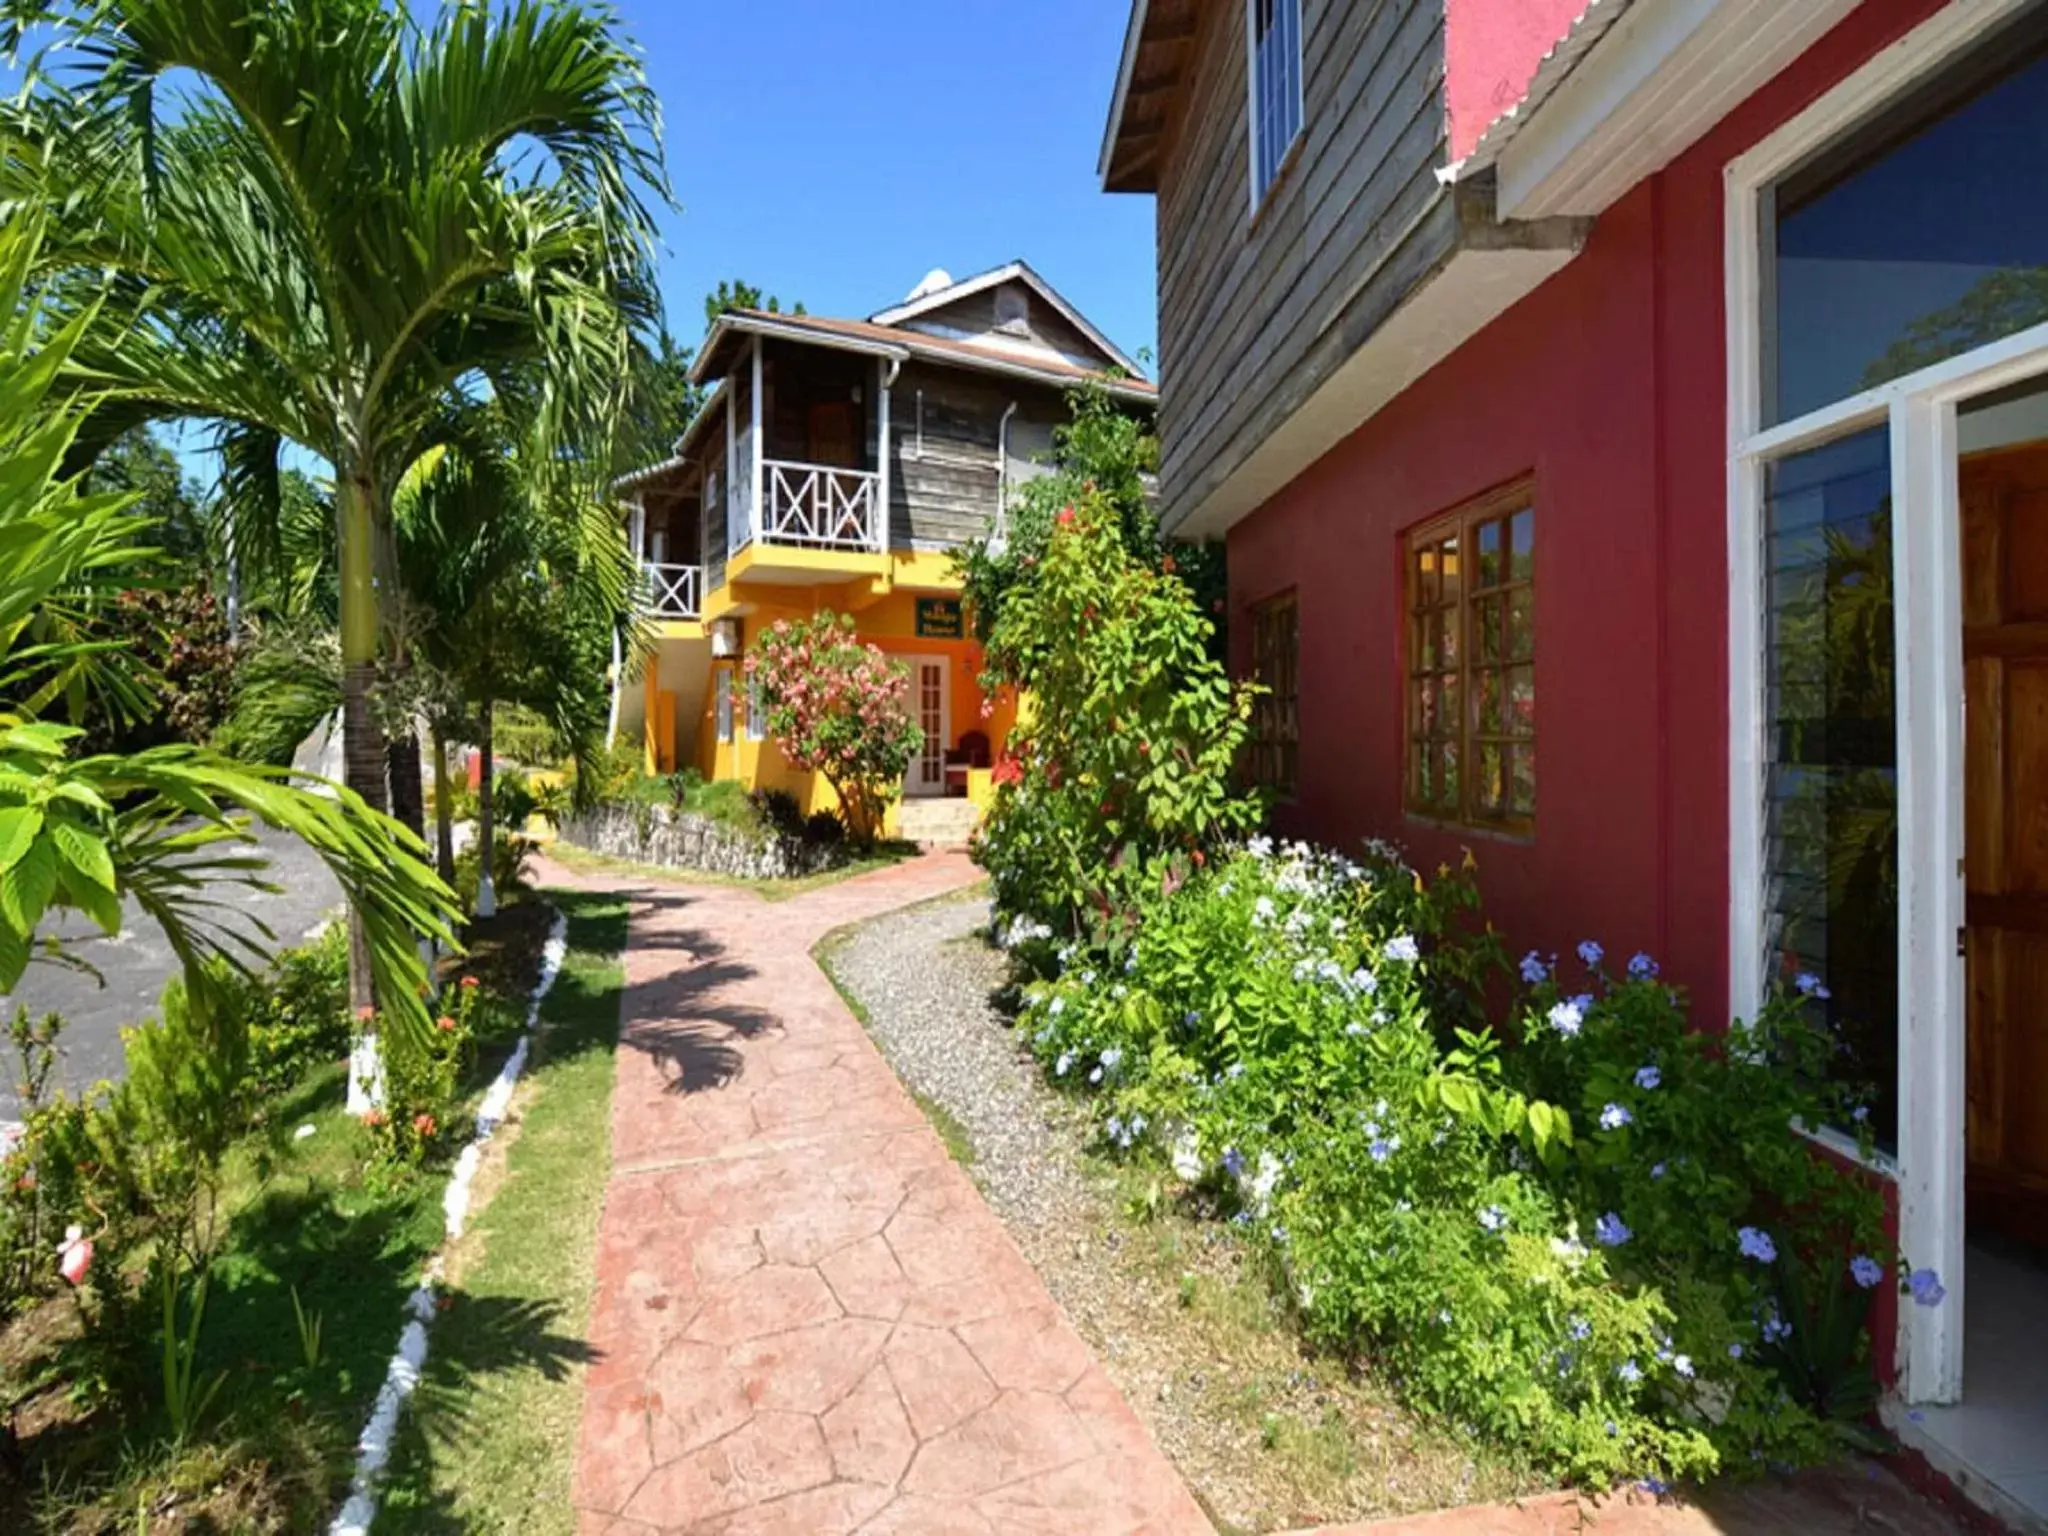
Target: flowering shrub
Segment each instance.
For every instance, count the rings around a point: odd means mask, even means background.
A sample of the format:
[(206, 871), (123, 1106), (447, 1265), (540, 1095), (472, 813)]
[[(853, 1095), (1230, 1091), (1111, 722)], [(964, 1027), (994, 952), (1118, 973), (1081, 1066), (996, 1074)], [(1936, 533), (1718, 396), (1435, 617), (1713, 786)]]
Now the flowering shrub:
[(419, 1165), (440, 1146), (443, 1137), (456, 1129), (457, 1090), (463, 1071), (473, 1053), (481, 988), (466, 976), (440, 996), (442, 1008), (433, 1019), (431, 1036), (425, 1050), (388, 1053), (384, 1063), (385, 1076), (383, 1102), (362, 1118), (383, 1157), (392, 1162)]
[[(1119, 950), (1062, 947), (1030, 916), (1005, 920), (1011, 944), (1040, 951), (1052, 978), (1029, 987), (1020, 1026), (1055, 1081), (1094, 1096), (1106, 1140), (1118, 1153), (1155, 1158), (1233, 1217), (1263, 1250), (1315, 1341), (1374, 1359), (1414, 1403), (1581, 1483), (1688, 1477), (1826, 1456), (1871, 1406), (1867, 1304), (1898, 1264), (1883, 1240), (1877, 1196), (1794, 1135), (1791, 1121), (1851, 1120), (1856, 1106), (1820, 1074), (1830, 1042), (1810, 1025), (1795, 991), (1725, 1038), (1695, 1032), (1647, 956), (1614, 975), (1594, 948), (1565, 987), (1553, 962), (1529, 956), (1509, 1038), (1441, 1016), (1468, 1006), (1485, 965), (1488, 940), (1445, 918), (1469, 904), (1448, 871), (1432, 893), (1383, 848), (1363, 862), (1256, 838), (1150, 905), (1130, 942)], [(1908, 1279), (1917, 1300), (1938, 1302), (1938, 1276)]]
[(853, 619), (825, 611), (806, 621), (777, 620), (760, 637), (745, 663), (746, 676), (759, 687), (769, 731), (793, 766), (823, 774), (838, 796), (848, 836), (857, 843), (871, 843), (912, 759), (923, 745), (923, 733), (910, 714), (906, 669), (872, 645), (857, 641)]
[(1141, 902), (1183, 879), (1220, 840), (1253, 830), (1259, 806), (1233, 787), (1233, 768), (1248, 728), (1250, 693), (1234, 686), (1206, 650), (1211, 628), (1179, 578), (1135, 558), (1122, 542), (1113, 508), (1096, 492), (1059, 511), (1034, 580), (1009, 590), (987, 640), (989, 685), (1013, 684), (1027, 691), (1035, 707), (1015, 732), (976, 851), (1004, 908), (1069, 935), (1129, 928)]

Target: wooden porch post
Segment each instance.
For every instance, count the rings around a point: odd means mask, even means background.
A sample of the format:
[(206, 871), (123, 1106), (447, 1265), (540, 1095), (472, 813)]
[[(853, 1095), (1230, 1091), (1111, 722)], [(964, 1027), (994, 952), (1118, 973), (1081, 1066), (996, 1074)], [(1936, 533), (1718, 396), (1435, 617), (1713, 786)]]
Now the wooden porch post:
[(751, 359), (751, 437), (750, 468), (752, 512), (750, 525), (757, 540), (762, 537), (765, 525), (762, 495), (764, 470), (762, 339), (757, 334), (753, 340)]
[(872, 543), (878, 552), (886, 552), (888, 546), (892, 483), (891, 474), (891, 377), (893, 366), (888, 358), (877, 358), (878, 397), (878, 439), (879, 477), (877, 483), (879, 502), (873, 513)]

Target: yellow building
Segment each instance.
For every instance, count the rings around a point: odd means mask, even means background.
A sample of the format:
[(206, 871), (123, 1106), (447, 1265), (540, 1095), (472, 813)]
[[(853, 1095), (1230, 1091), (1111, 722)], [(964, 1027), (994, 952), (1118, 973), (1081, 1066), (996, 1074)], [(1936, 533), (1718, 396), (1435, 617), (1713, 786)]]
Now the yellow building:
[(853, 616), (860, 636), (906, 664), (926, 746), (907, 774), (900, 831), (963, 830), (973, 813), (934, 802), (980, 798), (1016, 714), (1012, 700), (984, 698), (977, 683), (981, 655), (964, 628), (953, 553), (969, 541), (1001, 533), (1007, 502), (1022, 481), (1042, 472), (1073, 386), (1095, 380), (1134, 411), (1150, 414), (1156, 393), (1125, 355), (1022, 261), (959, 282), (935, 271), (902, 303), (862, 321), (731, 310), (710, 328), (691, 377), (713, 391), (666, 461), (623, 478), (631, 542), (645, 569), (661, 640), (638, 677), (619, 680), (613, 713), (619, 735), (642, 740), (650, 773), (694, 765), (705, 777), (791, 791), (808, 811), (832, 805), (830, 787), (785, 762), (747, 693), (742, 660), (762, 626), (828, 609)]

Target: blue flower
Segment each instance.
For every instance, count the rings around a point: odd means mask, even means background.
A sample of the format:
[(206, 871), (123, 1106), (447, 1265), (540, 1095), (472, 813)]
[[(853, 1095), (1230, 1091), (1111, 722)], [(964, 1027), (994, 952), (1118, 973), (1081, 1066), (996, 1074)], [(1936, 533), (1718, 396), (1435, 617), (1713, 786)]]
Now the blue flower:
[(1576, 1038), (1584, 1023), (1584, 1011), (1577, 999), (1568, 999), (1553, 1006), (1548, 1012), (1548, 1023), (1562, 1036), (1567, 1039)]
[(1120, 1064), (1123, 1057), (1123, 1053), (1120, 1048), (1112, 1047), (1104, 1050), (1101, 1054), (1099, 1059), (1102, 1067), (1105, 1071), (1114, 1072)]
[(1740, 1360), (1743, 1356), (1743, 1345), (1739, 1342), (1733, 1342), (1728, 1347), (1728, 1354), (1731, 1359)]
[(1568, 1333), (1574, 1340), (1583, 1341), (1589, 1338), (1592, 1332), (1592, 1325), (1582, 1317), (1574, 1316), (1568, 1320)]
[(1641, 1369), (1634, 1360), (1626, 1360), (1617, 1370), (1617, 1376), (1624, 1384), (1633, 1385), (1641, 1381), (1642, 1375)]
[(1635, 1086), (1645, 1090), (1655, 1090), (1661, 1085), (1661, 1070), (1654, 1065), (1645, 1065), (1637, 1070), (1634, 1077)]
[(1794, 986), (1804, 996), (1824, 1001), (1831, 998), (1831, 992), (1815, 973), (1803, 972), (1795, 977)]
[(1766, 1264), (1774, 1262), (1777, 1255), (1775, 1245), (1769, 1234), (1757, 1228), (1745, 1226), (1738, 1231), (1739, 1252), (1744, 1256)]
[(1223, 1166), (1233, 1179), (1241, 1176), (1245, 1166), (1245, 1160), (1242, 1153), (1235, 1146), (1225, 1149), (1221, 1160)]
[(1632, 1113), (1624, 1106), (1618, 1103), (1610, 1102), (1603, 1109), (1599, 1118), (1599, 1123), (1602, 1128), (1608, 1130), (1617, 1130), (1631, 1123), (1633, 1119)]
[(1852, 1259), (1849, 1267), (1851, 1275), (1857, 1285), (1866, 1290), (1874, 1287), (1880, 1283), (1885, 1275), (1883, 1266), (1868, 1256), (1859, 1254)]
[(1399, 1144), (1398, 1137), (1392, 1138), (1380, 1137), (1372, 1140), (1367, 1149), (1374, 1162), (1383, 1163), (1388, 1160)]
[(1628, 967), (1628, 973), (1631, 978), (1637, 980), (1645, 980), (1656, 977), (1659, 970), (1657, 962), (1646, 952), (1639, 952), (1631, 958)]
[(1063, 997), (1055, 996), (1050, 1002), (1048, 1010), (1051, 1015), (1056, 1016), (1064, 1012), (1065, 1001)]
[(1537, 951), (1532, 950), (1523, 957), (1520, 963), (1520, 972), (1522, 980), (1528, 985), (1536, 985), (1548, 978), (1549, 968)]
[(1577, 946), (1577, 955), (1588, 968), (1597, 967), (1604, 957), (1604, 948), (1596, 941), (1588, 939)]
[(1686, 1379), (1692, 1379), (1695, 1375), (1695, 1368), (1689, 1357), (1684, 1354), (1678, 1354), (1672, 1361), (1673, 1368), (1680, 1377)]
[(1484, 1229), (1490, 1232), (1498, 1232), (1507, 1225), (1508, 1217), (1504, 1209), (1497, 1205), (1492, 1205), (1482, 1210), (1478, 1216), (1479, 1222)]
[(1606, 1247), (1618, 1247), (1629, 1241), (1633, 1234), (1616, 1212), (1608, 1212), (1596, 1219), (1594, 1231), (1596, 1241)]
[(1670, 1485), (1661, 1479), (1650, 1477), (1641, 1480), (1639, 1485), (1643, 1490), (1654, 1497), (1661, 1498), (1671, 1491)]
[(1411, 964), (1417, 962), (1420, 957), (1419, 944), (1410, 934), (1399, 934), (1387, 940), (1382, 949), (1383, 958)]
[(1923, 1307), (1931, 1308), (1939, 1305), (1945, 1296), (1945, 1290), (1936, 1271), (1923, 1268), (1912, 1272), (1909, 1276), (1907, 1283), (1914, 1302)]
[(1664, 1162), (1660, 1161), (1653, 1165), (1650, 1171), (1650, 1177), (1654, 1180), (1659, 1180), (1665, 1177), (1667, 1170), (1667, 1166)]
[(1852, 1120), (1860, 1124), (1868, 1120), (1870, 1112), (1869, 1105), (1858, 1105), (1852, 1112)]

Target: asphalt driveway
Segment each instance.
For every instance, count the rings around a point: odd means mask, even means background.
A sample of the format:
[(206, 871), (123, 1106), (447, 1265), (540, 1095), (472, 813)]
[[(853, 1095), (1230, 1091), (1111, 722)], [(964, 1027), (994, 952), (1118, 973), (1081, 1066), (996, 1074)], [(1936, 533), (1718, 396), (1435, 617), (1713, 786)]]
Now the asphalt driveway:
[[(68, 1020), (60, 1042), (60, 1076), (74, 1092), (102, 1079), (119, 1078), (123, 1067), (120, 1029), (152, 1014), (164, 984), (178, 967), (159, 928), (131, 903), (126, 904), (122, 932), (109, 939), (85, 919), (72, 915), (54, 931), (77, 941), (76, 952), (101, 972), (101, 978), (44, 962), (32, 962), (14, 992), (0, 1000), (8, 1018), (20, 1004), (37, 1014), (55, 1010)], [(270, 879), (283, 889), (272, 894), (235, 886), (219, 886), (211, 893), (245, 921), (254, 917), (271, 928), (278, 946), (297, 945), (342, 905), (340, 888), (323, 863), (297, 839), (265, 828), (258, 833), (260, 846), (271, 862)], [(20, 1118), (15, 1082), (19, 1070), (10, 1045), (0, 1042), (0, 1123)]]

